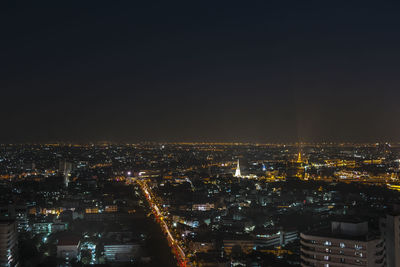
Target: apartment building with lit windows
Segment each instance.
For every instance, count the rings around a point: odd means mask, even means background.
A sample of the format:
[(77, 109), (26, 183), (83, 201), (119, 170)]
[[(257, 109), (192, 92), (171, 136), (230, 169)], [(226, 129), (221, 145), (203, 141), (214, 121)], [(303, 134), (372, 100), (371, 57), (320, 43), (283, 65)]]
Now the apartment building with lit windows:
[(360, 266), (377, 267), (384, 266), (385, 262), (385, 247), (382, 238), (378, 235), (373, 234), (368, 231), (368, 223), (355, 221), (351, 222), (340, 222), (336, 221), (331, 223), (331, 228), (316, 230), (300, 234), (301, 250), (301, 265), (304, 267), (308, 266), (323, 267), (349, 267)]
[(17, 225), (15, 220), (0, 220), (0, 267), (13, 267), (18, 266), (17, 251), (18, 247), (17, 240)]

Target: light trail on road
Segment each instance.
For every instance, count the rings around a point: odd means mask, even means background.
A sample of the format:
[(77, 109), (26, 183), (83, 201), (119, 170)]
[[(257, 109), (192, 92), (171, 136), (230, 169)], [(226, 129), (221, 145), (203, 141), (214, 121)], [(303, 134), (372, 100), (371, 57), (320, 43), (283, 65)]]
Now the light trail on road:
[(167, 240), (169, 245), (172, 249), (175, 254), (176, 258), (177, 258), (179, 267), (183, 267), (192, 266), (192, 265), (188, 260), (184, 252), (177, 241), (175, 240), (170, 231), (167, 224), (164, 220), (164, 218), (160, 210), (157, 205), (153, 200), (150, 190), (147, 185), (146, 181), (142, 181), (136, 180), (145, 195), (149, 205), (151, 207), (153, 214), (156, 218), (157, 221), (160, 225), (163, 231), (163, 232), (167, 234)]

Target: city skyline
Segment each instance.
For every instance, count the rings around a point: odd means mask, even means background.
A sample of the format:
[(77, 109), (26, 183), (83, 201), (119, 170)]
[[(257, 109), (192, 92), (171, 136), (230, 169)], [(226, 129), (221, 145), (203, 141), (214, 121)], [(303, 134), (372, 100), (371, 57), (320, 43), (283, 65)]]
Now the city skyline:
[(101, 143), (97, 144), (18, 144), (0, 145), (0, 232), (9, 234), (0, 234), (0, 262), (13, 266), (83, 266), (99, 264), (106, 266), (186, 267), (205, 266), (221, 267), (236, 266), (279, 267), (340, 266), (399, 266), (400, 182), (400, 145), (384, 143), (376, 144), (329, 144), (275, 145), (218, 143), (162, 143), (120, 144)]
[(32, 1), (27, 3), (6, 1), (0, 5), (0, 97), (0, 267), (328, 267), (400, 267), (400, 78), (400, 1), (390, 1), (140, 1)]

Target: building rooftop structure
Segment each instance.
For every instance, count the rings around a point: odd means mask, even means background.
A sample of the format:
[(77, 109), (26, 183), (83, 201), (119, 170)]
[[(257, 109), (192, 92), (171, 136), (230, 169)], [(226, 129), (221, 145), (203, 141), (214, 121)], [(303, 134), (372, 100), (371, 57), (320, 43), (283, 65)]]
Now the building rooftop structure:
[(308, 235), (328, 237), (338, 239), (345, 239), (352, 240), (367, 241), (375, 239), (379, 237), (379, 233), (375, 233), (368, 230), (368, 222), (364, 221), (361, 221), (357, 219), (345, 219), (347, 220), (336, 221), (332, 221), (330, 227), (324, 227), (312, 230), (304, 233)]

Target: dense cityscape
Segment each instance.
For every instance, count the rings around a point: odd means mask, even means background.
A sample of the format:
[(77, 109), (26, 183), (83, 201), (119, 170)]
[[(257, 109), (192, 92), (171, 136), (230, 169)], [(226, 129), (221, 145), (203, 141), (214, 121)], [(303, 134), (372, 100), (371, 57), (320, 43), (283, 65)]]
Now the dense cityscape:
[(360, 144), (305, 144), (195, 143), (149, 143), (127, 144), (100, 143), (96, 144), (48, 144), (0, 145), (0, 152), (0, 261), (3, 266), (217, 266), (395, 266), (399, 263), (400, 190), (399, 175), (400, 144), (392, 143)]
[(368, 267), (400, 267), (400, 125), (397, 120), (400, 116), (400, 1), (223, 1), (77, 1), (1, 1), (0, 88), (0, 267)]

